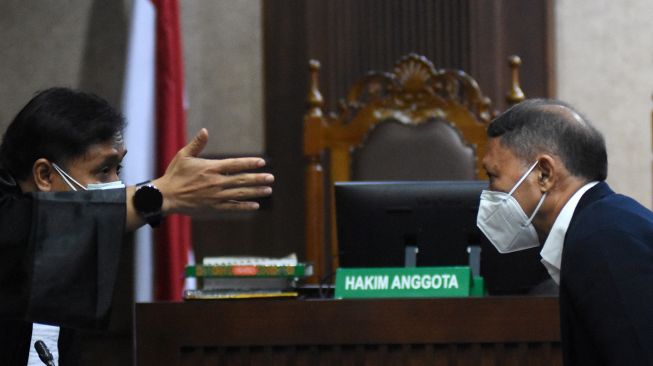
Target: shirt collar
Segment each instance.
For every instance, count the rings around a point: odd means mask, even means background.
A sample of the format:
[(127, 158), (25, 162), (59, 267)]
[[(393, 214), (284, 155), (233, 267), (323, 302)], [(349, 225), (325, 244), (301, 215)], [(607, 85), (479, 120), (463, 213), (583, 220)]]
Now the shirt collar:
[(596, 180), (585, 185), (575, 192), (563, 207), (556, 219), (552, 227), (540, 253), (542, 259), (541, 261), (555, 282), (559, 284), (560, 280), (560, 273), (562, 253), (565, 236), (573, 216), (573, 214), (582, 196), (586, 192), (597, 184)]

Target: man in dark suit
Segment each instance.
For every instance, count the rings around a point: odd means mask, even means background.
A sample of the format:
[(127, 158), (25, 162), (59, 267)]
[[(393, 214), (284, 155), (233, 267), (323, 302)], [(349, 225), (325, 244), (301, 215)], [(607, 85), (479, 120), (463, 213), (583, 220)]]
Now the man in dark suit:
[(482, 193), (477, 225), (500, 252), (506, 253), (542, 245), (542, 263), (559, 286), (561, 332), (565, 365), (653, 365), (653, 213), (629, 197), (614, 193), (605, 182), (607, 175), (607, 156), (604, 139), (589, 121), (567, 104), (554, 100), (534, 99), (520, 103), (495, 119), (488, 128), (489, 146), (483, 162), (490, 181), (489, 190)]

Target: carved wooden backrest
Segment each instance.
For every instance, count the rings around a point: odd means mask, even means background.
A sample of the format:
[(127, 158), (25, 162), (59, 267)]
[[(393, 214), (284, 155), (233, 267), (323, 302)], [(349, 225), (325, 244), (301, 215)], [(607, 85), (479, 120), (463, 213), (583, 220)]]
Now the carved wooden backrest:
[[(486, 149), (486, 128), (494, 114), (490, 99), (483, 94), (475, 80), (461, 70), (437, 69), (425, 57), (410, 53), (397, 62), (392, 72), (371, 72), (354, 83), (345, 99), (341, 101), (338, 112), (325, 115), (322, 110), (323, 101), (318, 84), (319, 61), (310, 61), (311, 80), (308, 97), (309, 109), (304, 120), (304, 151), (308, 164), (306, 172), (306, 216), (307, 258), (314, 263), (317, 276), (324, 274), (326, 256), (330, 253), (331, 269), (337, 268), (338, 262), (333, 195), (333, 182), (348, 181), (352, 176), (352, 158), (363, 145), (373, 145), (368, 139), (373, 133), (392, 137), (414, 129), (423, 139), (426, 132), (445, 137), (436, 147), (442, 149), (430, 151), (427, 155), (437, 155), (449, 143), (454, 158), (446, 169), (457, 172), (441, 175), (439, 179), (486, 179), (480, 160)], [(513, 55), (509, 63), (513, 71), (513, 84), (506, 98), (510, 104), (524, 99), (518, 81), (519, 58)], [(325, 248), (325, 207), (329, 207), (331, 243)], [(371, 169), (360, 177), (396, 179), (400, 176), (385, 175), (379, 170)], [(324, 161), (327, 151), (329, 159), (328, 186), (325, 187)], [(357, 162), (373, 159), (369, 157), (359, 156)], [(331, 202), (330, 207), (325, 204), (325, 196)], [(426, 174), (424, 179), (434, 179), (431, 175)], [(409, 174), (404, 179), (416, 179)], [(389, 133), (380, 131), (395, 129)]]

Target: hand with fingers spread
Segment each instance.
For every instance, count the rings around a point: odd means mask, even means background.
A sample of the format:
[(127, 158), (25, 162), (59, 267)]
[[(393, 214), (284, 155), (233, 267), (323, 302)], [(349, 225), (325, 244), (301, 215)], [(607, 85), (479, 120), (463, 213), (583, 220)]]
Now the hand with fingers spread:
[[(165, 215), (178, 213), (196, 217), (207, 217), (221, 210), (257, 210), (260, 204), (251, 200), (271, 195), (272, 190), (269, 185), (274, 181), (273, 175), (268, 173), (249, 173), (248, 170), (260, 168), (266, 164), (262, 158), (206, 159), (198, 157), (208, 142), (208, 131), (202, 128), (189, 144), (179, 151), (167, 168), (165, 174), (151, 183), (159, 189), (163, 197), (162, 213)], [(128, 226), (138, 225), (142, 222), (133, 222), (128, 215)], [(128, 189), (128, 196), (133, 195), (133, 189)], [(128, 206), (128, 211), (133, 209)]]

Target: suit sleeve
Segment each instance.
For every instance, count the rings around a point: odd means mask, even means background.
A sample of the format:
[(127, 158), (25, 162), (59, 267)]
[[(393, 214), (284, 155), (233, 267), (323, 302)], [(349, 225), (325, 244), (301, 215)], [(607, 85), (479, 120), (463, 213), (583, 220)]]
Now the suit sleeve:
[(26, 320), (75, 328), (94, 328), (106, 326), (116, 277), (123, 238), (126, 212), (124, 188), (100, 191), (45, 193), (34, 193), (32, 212), (32, 222), (29, 239), (30, 265), (28, 299), (26, 313)]
[(570, 246), (565, 245), (566, 256), (573, 259), (564, 265), (568, 266), (565, 285), (571, 298), (575, 313), (599, 355), (599, 359), (610, 365), (624, 365), (653, 364), (653, 285), (653, 243), (649, 242), (651, 238), (635, 236), (631, 233), (615, 230), (597, 230)]
[(26, 280), (28, 275), (27, 266), (25, 259), (27, 254), (27, 243), (29, 235), (32, 203), (30, 198), (26, 196), (6, 194), (2, 191), (0, 182), (0, 320), (19, 318), (24, 311), (26, 301)]

